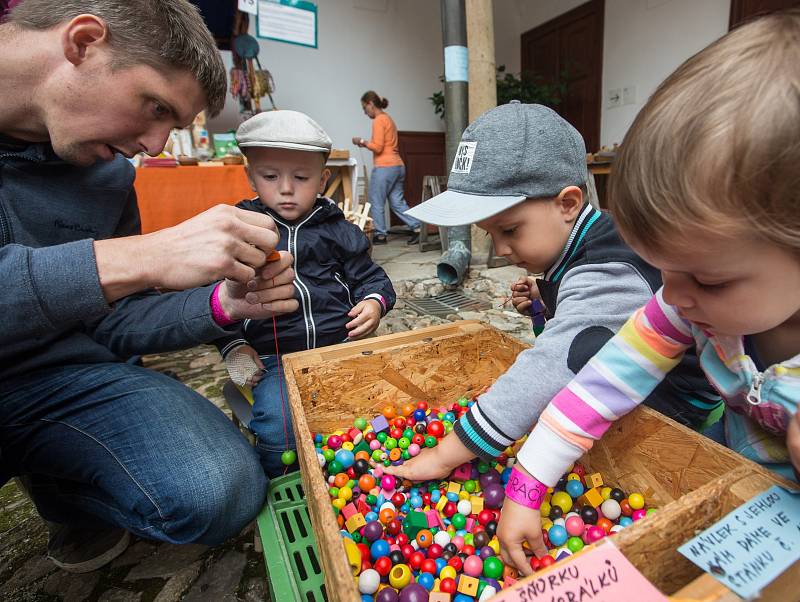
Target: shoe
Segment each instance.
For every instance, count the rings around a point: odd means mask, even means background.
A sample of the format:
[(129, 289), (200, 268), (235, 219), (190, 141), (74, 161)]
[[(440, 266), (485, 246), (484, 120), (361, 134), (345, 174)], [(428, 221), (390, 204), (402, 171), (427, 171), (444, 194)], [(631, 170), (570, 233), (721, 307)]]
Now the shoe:
[(411, 246), (419, 243), (419, 236), (420, 238), (419, 232), (414, 232), (407, 242), (406, 245)]
[(127, 530), (120, 528), (92, 529), (48, 522), (49, 530), (49, 539), (47, 549), (47, 557), (58, 567), (70, 573), (87, 573), (101, 568), (122, 554), (130, 543), (130, 534)]
[(387, 237), (384, 235), (376, 235), (373, 237), (372, 244), (375, 245), (383, 245), (387, 244)]

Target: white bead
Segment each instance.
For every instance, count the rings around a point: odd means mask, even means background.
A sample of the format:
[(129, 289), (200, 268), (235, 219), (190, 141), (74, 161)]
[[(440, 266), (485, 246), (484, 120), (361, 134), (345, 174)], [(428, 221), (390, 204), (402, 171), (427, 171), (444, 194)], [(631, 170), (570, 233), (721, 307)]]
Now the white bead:
[(553, 525), (558, 525), (565, 528), (565, 519), (562, 517), (553, 521)]
[(442, 547), (446, 546), (450, 541), (450, 536), (445, 530), (439, 530), (434, 536), (434, 543)]
[(486, 585), (480, 597), (479, 598), (479, 602), (486, 602), (495, 595), (497, 591), (494, 587), (490, 585)]
[(324, 467), (326, 463), (326, 461), (324, 455), (320, 453), (318, 453), (317, 456), (318, 461), (320, 465), (320, 467)]
[(621, 509), (620, 505), (616, 500), (612, 499), (608, 499), (603, 502), (601, 506), (601, 511), (605, 517), (612, 521), (616, 520), (621, 515)]
[(463, 499), (458, 502), (457, 507), (457, 511), (461, 514), (465, 516), (469, 516), (472, 512), (472, 506), (469, 500)]
[(366, 594), (373, 594), (377, 591), (380, 584), (380, 575), (375, 569), (367, 569), (361, 573), (358, 580), (359, 592)]

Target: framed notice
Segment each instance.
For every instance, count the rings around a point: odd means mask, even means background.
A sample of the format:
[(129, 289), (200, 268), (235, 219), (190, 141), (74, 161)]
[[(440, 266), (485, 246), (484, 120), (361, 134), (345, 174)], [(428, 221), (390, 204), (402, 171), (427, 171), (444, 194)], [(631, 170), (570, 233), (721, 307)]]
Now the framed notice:
[(312, 2), (305, 0), (258, 0), (257, 36), (261, 38), (317, 48), (317, 6)]

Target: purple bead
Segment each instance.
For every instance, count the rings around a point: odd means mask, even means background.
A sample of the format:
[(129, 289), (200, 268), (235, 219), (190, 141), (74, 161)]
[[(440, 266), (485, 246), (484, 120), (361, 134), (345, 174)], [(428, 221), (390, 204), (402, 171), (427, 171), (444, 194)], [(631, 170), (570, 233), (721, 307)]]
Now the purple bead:
[(489, 585), (495, 588), (496, 591), (498, 592), (502, 589), (498, 581), (494, 579), (490, 578), (485, 578), (484, 576), (483, 581), (484, 581)]
[(421, 585), (417, 583), (411, 583), (401, 590), (399, 597), (399, 602), (428, 602), (429, 598), (428, 591)]
[(505, 498), (505, 491), (503, 486), (498, 483), (491, 483), (484, 487), (484, 492), (483, 496), (485, 505), (489, 508), (495, 509), (501, 507)]
[(501, 475), (495, 470), (489, 470), (480, 476), (479, 480), (481, 487), (485, 490), (488, 485), (501, 482)]
[(490, 547), (489, 546), (485, 546), (480, 549), (479, 555), (482, 560), (484, 560), (489, 557), (495, 555), (495, 554), (494, 550)]
[(392, 587), (388, 587), (376, 593), (375, 602), (398, 602), (399, 597), (396, 591)]
[(375, 541), (379, 539), (383, 536), (384, 532), (383, 527), (380, 522), (376, 521), (370, 521), (364, 526), (363, 531), (363, 535), (367, 540), (371, 542)]

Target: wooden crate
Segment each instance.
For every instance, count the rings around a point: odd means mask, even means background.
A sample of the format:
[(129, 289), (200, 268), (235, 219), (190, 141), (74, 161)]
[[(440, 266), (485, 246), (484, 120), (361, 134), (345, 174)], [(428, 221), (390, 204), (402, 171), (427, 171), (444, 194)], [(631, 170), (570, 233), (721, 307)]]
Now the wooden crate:
[[(400, 404), (425, 398), (434, 408), (480, 392), (506, 370), (526, 345), (478, 321), (464, 321), (286, 355), (284, 364), (304, 486), (324, 570), (329, 600), (347, 602), (359, 599), (321, 472), (309, 432), (329, 432), (350, 425), (356, 417), (372, 418), (388, 403)], [(608, 481), (629, 491), (641, 491), (660, 512), (616, 534), (614, 541), (631, 562), (665, 594), (672, 594), (696, 578), (701, 572), (676, 551), (678, 546), (744, 501), (777, 482), (788, 485), (763, 468), (643, 406), (617, 422), (583, 460), (589, 470), (602, 473)]]

